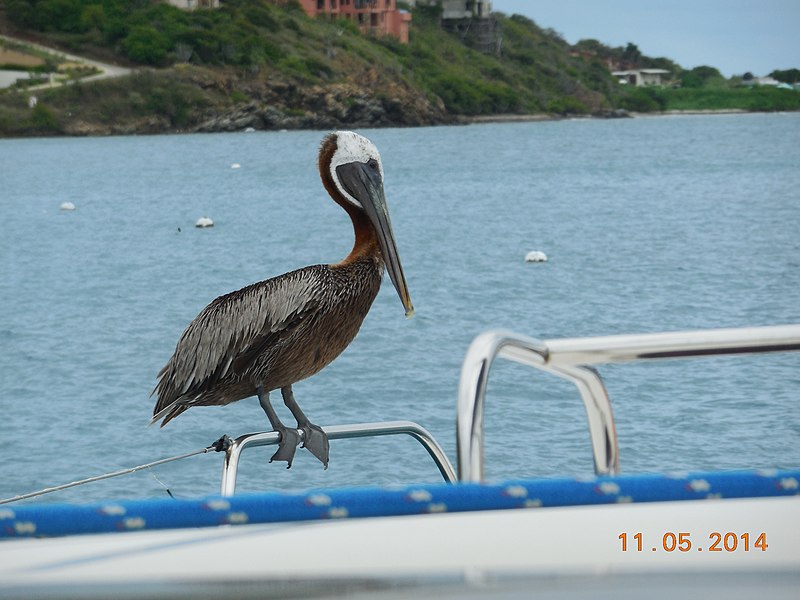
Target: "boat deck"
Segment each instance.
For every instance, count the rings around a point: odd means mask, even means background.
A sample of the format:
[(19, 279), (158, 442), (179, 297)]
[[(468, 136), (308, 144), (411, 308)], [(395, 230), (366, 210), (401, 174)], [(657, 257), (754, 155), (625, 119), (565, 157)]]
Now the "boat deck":
[[(226, 455), (220, 494), (206, 498), (109, 501), (91, 504), (17, 504), (13, 498), (0, 506), (0, 598), (282, 598), (286, 597), (475, 598), (673, 598), (680, 595), (730, 599), (754, 597), (795, 598), (800, 581), (800, 468), (784, 469), (620, 475), (616, 433), (608, 394), (593, 364), (749, 352), (794, 351), (800, 349), (800, 326), (791, 326), (566, 340), (543, 342), (503, 331), (480, 335), (466, 355), (459, 393), (457, 434), (458, 474), (425, 429), (409, 422), (334, 427), (330, 433), (342, 437), (407, 433), (424, 445), (447, 481), (443, 484), (235, 494), (236, 466), (244, 448), (277, 443), (277, 433), (249, 434), (223, 444)], [(586, 408), (597, 476), (591, 477), (484, 482), (483, 477), (483, 409), (489, 368), (496, 357), (508, 358), (574, 381)]]

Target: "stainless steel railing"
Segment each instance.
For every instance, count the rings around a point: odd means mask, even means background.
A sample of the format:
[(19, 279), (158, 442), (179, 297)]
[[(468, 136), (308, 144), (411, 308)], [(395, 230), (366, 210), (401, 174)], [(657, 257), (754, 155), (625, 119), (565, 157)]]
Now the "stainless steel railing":
[[(391, 422), (368, 423), (328, 426), (323, 428), (329, 439), (346, 439), (394, 435), (409, 435), (418, 441), (430, 455), (445, 481), (452, 483), (457, 480), (455, 470), (441, 447), (426, 429), (412, 421), (393, 421)], [(240, 457), (245, 448), (277, 444), (281, 436), (277, 431), (259, 433), (245, 434), (233, 440), (227, 448), (223, 468), (221, 487), (221, 496), (234, 496)], [(298, 430), (302, 441), (303, 437), (303, 430)]]
[[(500, 357), (536, 368), (572, 382), (577, 387), (587, 415), (596, 474), (614, 474), (619, 472), (619, 453), (611, 403), (603, 381), (592, 365), (729, 354), (775, 352), (800, 350), (800, 325), (781, 326), (576, 338), (540, 340), (503, 330), (488, 331), (476, 337), (469, 348), (462, 365), (457, 408), (457, 474), (441, 447), (426, 429), (411, 421), (401, 421), (330, 426), (324, 428), (330, 439), (345, 439), (402, 434), (411, 436), (424, 446), (446, 482), (464, 481), (479, 482), (483, 480), (483, 462), (484, 410), (489, 373), (495, 360)], [(234, 495), (241, 452), (250, 447), (278, 444), (279, 434), (273, 431), (243, 435), (232, 441), (226, 450), (220, 494), (227, 496)]]
[(548, 340), (539, 340), (507, 331), (487, 331), (473, 340), (462, 365), (457, 410), (457, 459), (459, 481), (483, 481), (483, 417), (488, 376), (495, 358), (501, 357), (545, 371), (573, 382), (577, 386), (586, 411), (589, 424), (596, 474), (613, 474), (619, 471), (618, 445), (610, 401), (600, 375), (591, 365), (716, 355), (789, 351), (800, 350), (800, 325), (709, 330)]

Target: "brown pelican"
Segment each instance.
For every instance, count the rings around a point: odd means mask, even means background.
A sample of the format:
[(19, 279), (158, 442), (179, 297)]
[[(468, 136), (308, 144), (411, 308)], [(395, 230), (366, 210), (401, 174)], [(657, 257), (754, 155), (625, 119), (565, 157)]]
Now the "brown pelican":
[[(327, 468), (329, 443), (322, 428), (309, 422), (294, 399), (291, 385), (320, 371), (351, 343), (377, 294), (385, 266), (409, 317), (414, 313), (392, 231), (383, 189), (383, 168), (377, 148), (369, 140), (353, 132), (343, 131), (327, 135), (322, 141), (318, 162), (321, 179), (328, 193), (351, 217), (356, 240), (350, 254), (337, 264), (308, 266), (243, 288), (215, 299), (187, 326), (171, 358), (159, 373), (152, 424), (163, 419), (161, 426), (193, 406), (223, 405), (256, 395), (274, 430), (281, 434), (278, 450), (270, 460), (286, 461), (290, 468), (300, 437), (297, 428), (303, 431), (305, 445)], [(284, 426), (269, 401), (269, 392), (280, 388), (283, 400), (297, 421), (296, 429)]]

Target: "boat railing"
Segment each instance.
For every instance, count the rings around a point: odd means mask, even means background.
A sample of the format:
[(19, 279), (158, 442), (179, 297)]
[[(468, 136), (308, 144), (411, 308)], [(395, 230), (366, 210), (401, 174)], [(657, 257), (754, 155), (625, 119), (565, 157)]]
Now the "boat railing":
[(599, 475), (619, 473), (619, 454), (614, 420), (609, 396), (600, 375), (592, 365), (720, 355), (792, 351), (800, 350), (800, 325), (776, 326), (559, 339), (541, 340), (504, 330), (492, 330), (481, 334), (472, 341), (462, 365), (457, 410), (457, 454), (458, 476), (459, 481), (483, 482), (484, 410), (489, 373), (496, 358), (500, 357), (547, 372), (570, 381), (577, 387), (586, 411), (593, 452), (595, 472)]
[[(411, 421), (391, 421), (387, 422), (348, 424), (322, 427), (330, 440), (396, 435), (409, 435), (420, 443), (429, 454), (445, 481), (452, 483), (457, 480), (455, 471), (442, 448), (425, 428)], [(239, 463), (242, 453), (246, 448), (278, 444), (281, 435), (275, 431), (246, 434), (230, 441), (225, 451), (221, 487), (221, 496), (234, 496)], [(303, 437), (303, 430), (298, 430), (302, 441)]]
[[(241, 453), (247, 448), (278, 444), (281, 436), (277, 431), (244, 434), (233, 440), (227, 434), (204, 448), (135, 466), (63, 484), (50, 486), (31, 492), (20, 494), (7, 498), (0, 498), (0, 505), (21, 501), (95, 482), (130, 474), (202, 454), (214, 452), (224, 452), (221, 492), (221, 496), (234, 496)], [(389, 422), (349, 424), (323, 427), (329, 439), (347, 439), (395, 435), (409, 435), (420, 443), (431, 457), (445, 482), (452, 483), (457, 481), (456, 472), (440, 445), (426, 429), (418, 424), (410, 421), (387, 421)], [(298, 429), (300, 440), (304, 440), (304, 432)], [(167, 488), (167, 494), (172, 495)]]

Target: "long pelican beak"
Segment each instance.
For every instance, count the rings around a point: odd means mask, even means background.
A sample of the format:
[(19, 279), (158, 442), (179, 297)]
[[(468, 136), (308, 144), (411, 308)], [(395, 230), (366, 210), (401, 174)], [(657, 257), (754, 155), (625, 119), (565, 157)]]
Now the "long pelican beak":
[(395, 241), (388, 212), (381, 173), (377, 163), (365, 163), (355, 162), (341, 165), (335, 168), (341, 182), (350, 195), (359, 202), (375, 230), (384, 259), (388, 273), (404, 307), (406, 317), (410, 318), (414, 312)]

